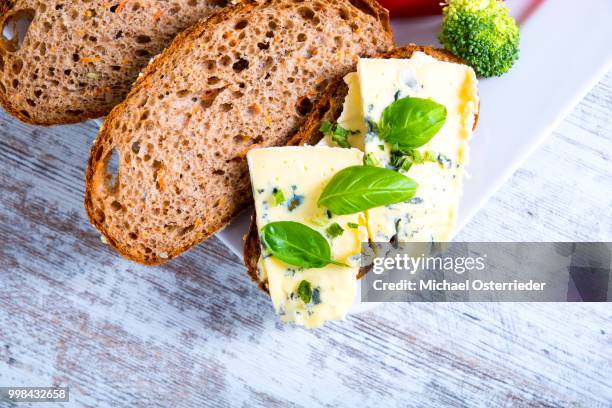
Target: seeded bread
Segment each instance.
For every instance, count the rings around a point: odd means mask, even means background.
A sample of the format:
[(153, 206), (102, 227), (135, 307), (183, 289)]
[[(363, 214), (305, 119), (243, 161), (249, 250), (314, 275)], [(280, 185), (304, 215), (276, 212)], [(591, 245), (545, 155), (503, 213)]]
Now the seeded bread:
[[(319, 130), (322, 121), (336, 122), (343, 110), (344, 101), (348, 92), (348, 87), (342, 78), (338, 78), (329, 85), (318, 103), (314, 108), (302, 127), (288, 143), (288, 145), (316, 145), (324, 136)], [(261, 251), (260, 243), (257, 229), (255, 213), (252, 215), (249, 231), (245, 237), (244, 260), (249, 275), (256, 284), (263, 290), (268, 292), (266, 281), (259, 276), (257, 266)], [(461, 59), (444, 50), (426, 46), (411, 45), (396, 48), (389, 52), (378, 56), (378, 58), (410, 58), (414, 52), (421, 51), (439, 60), (460, 63), (464, 63)], [(365, 271), (361, 270), (358, 278), (362, 277)], [(473, 129), (476, 128), (477, 118)]]
[(144, 72), (127, 98), (109, 114), (92, 149), (86, 176), (85, 207), (93, 225), (101, 231), (109, 244), (128, 258), (146, 264), (157, 264), (175, 257), (220, 229), (252, 202), (251, 189), (245, 157), (248, 149), (286, 144), (300, 127), (330, 80), (346, 73), (353, 67), (359, 55), (383, 52), (394, 45), (387, 12), (372, 0), (339, 0), (332, 2), (312, 0), (270, 0), (265, 2), (247, 1), (225, 9), (182, 33)]
[(0, 39), (0, 101), (6, 110), (25, 122), (43, 125), (73, 123), (105, 115), (126, 96), (138, 74), (151, 58), (163, 50), (180, 31), (231, 2), (230, 0), (178, 0), (168, 1), (146, 0), (100, 0), (78, 1), (54, 0), (6, 0), (0, 2), (0, 28), (14, 31), (19, 26), (22, 34)]

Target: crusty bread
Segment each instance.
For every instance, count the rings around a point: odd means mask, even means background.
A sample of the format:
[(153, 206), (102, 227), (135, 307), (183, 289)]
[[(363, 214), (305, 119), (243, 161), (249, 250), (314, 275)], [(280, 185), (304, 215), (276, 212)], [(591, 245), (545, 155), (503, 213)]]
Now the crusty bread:
[[(302, 127), (288, 143), (288, 145), (316, 145), (324, 136), (319, 130), (322, 121), (326, 120), (335, 122), (342, 112), (344, 101), (348, 92), (348, 87), (341, 77), (330, 84), (319, 101), (315, 106)], [(244, 260), (249, 275), (256, 284), (263, 290), (267, 292), (267, 282), (259, 277), (257, 270), (257, 265), (261, 252), (255, 214), (253, 214), (249, 230), (245, 237)], [(421, 51), (439, 60), (464, 64), (463, 60), (444, 50), (426, 46), (419, 46), (411, 44), (406, 46), (396, 48), (376, 57), (381, 58), (410, 58), (414, 52)], [(365, 274), (362, 269), (358, 278)], [(476, 128), (477, 118), (475, 122), (474, 129)]]
[(86, 176), (85, 207), (93, 225), (101, 231), (110, 245), (130, 259), (147, 264), (158, 264), (176, 256), (213, 234), (249, 205), (252, 199), (245, 154), (255, 146), (285, 145), (300, 127), (330, 80), (346, 73), (354, 66), (358, 55), (382, 52), (391, 48), (393, 41), (387, 12), (372, 0), (339, 0), (332, 2), (313, 0), (270, 0), (265, 2), (247, 1), (225, 9), (182, 33), (143, 73), (126, 99), (109, 114), (92, 149)]
[(0, 43), (0, 100), (7, 111), (25, 122), (43, 125), (73, 123), (105, 115), (126, 96), (138, 74), (154, 55), (163, 50), (180, 31), (231, 2), (230, 0), (178, 0), (168, 1), (146, 0), (100, 0), (78, 1), (52, 0), (6, 0), (1, 2), (0, 27), (12, 29), (18, 20), (25, 26), (31, 21), (20, 47), (17, 35), (11, 40), (4, 38)]

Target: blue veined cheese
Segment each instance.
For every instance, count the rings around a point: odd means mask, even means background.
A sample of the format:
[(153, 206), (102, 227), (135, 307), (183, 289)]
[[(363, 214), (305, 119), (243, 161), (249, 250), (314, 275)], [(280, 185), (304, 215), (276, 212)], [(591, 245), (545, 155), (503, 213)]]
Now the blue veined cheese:
[[(404, 242), (415, 241), (448, 241), (452, 239), (456, 223), (464, 170), (468, 160), (468, 146), (479, 104), (476, 76), (470, 66), (440, 61), (421, 52), (417, 52), (409, 59), (361, 59), (358, 64), (357, 81), (354, 76), (347, 82), (351, 88), (345, 103), (345, 111), (362, 112), (365, 124), (378, 122), (385, 108), (397, 100), (408, 96), (431, 99), (445, 106), (448, 112), (446, 123), (437, 135), (426, 145), (418, 150), (435, 152), (438, 163), (428, 162), (412, 166), (406, 174), (419, 184), (416, 196), (409, 202), (374, 209), (367, 212), (370, 240), (378, 242), (386, 242), (396, 236), (398, 241)], [(380, 139), (371, 125), (363, 138), (363, 152), (377, 165), (391, 168), (391, 146)], [(354, 106), (356, 99), (349, 97), (358, 93), (361, 98), (361, 107)], [(342, 113), (347, 117), (354, 115)], [(352, 89), (358, 86), (360, 91)], [(352, 106), (347, 110), (347, 103)]]
[[(361, 243), (368, 240), (364, 213), (336, 217), (325, 209), (317, 207), (317, 202), (324, 188), (334, 175), (344, 168), (363, 164), (363, 154), (360, 150), (317, 146), (302, 147), (283, 147), (250, 150), (247, 157), (252, 182), (257, 218), (258, 231), (269, 223), (279, 221), (296, 221), (311, 227), (326, 236), (326, 228), (337, 222), (345, 231), (337, 238), (329, 238), (333, 260), (348, 263), (351, 267), (331, 265), (316, 269), (303, 269), (286, 264), (262, 250), (262, 256), (259, 261), (260, 277), (266, 280), (275, 309), (283, 321), (292, 322), (309, 327), (320, 327), (325, 321), (343, 319), (354, 302), (357, 288), (357, 276), (360, 264)], [(305, 305), (295, 291), (303, 280), (310, 282), (313, 289), (312, 301)], [(286, 200), (279, 205), (275, 197), (280, 191)], [(348, 223), (363, 225), (357, 228), (351, 228)]]

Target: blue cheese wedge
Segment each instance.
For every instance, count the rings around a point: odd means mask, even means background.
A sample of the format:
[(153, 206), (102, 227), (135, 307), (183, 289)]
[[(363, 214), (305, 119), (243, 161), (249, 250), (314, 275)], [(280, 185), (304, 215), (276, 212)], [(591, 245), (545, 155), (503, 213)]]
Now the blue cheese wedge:
[[(446, 107), (448, 112), (446, 123), (440, 131), (429, 143), (418, 150), (423, 153), (434, 154), (435, 161), (413, 165), (406, 174), (419, 184), (416, 197), (409, 202), (385, 207), (376, 208), (367, 212), (369, 235), (371, 240), (377, 242), (387, 242), (394, 237), (401, 242), (451, 241), (455, 229), (465, 167), (468, 163), (469, 143), (479, 105), (476, 76), (471, 68), (465, 65), (441, 61), (417, 51), (410, 59), (360, 59), (357, 72), (349, 74), (345, 79), (350, 89), (339, 123), (352, 130), (364, 130), (361, 144), (353, 144), (362, 149), (370, 162), (383, 167), (393, 168), (391, 161), (391, 146), (381, 140), (373, 127), (364, 124), (379, 122), (384, 109), (398, 99), (409, 97), (428, 98)], [(361, 113), (363, 120), (359, 125), (355, 119)]]
[[(256, 221), (259, 232), (268, 223), (280, 221), (295, 221), (309, 226), (328, 238), (334, 260), (352, 265), (348, 267), (332, 265), (316, 269), (303, 269), (286, 264), (267, 253), (263, 247), (259, 265), (260, 280), (267, 282), (274, 307), (284, 322), (291, 322), (311, 328), (321, 326), (325, 321), (343, 319), (353, 304), (356, 293), (362, 241), (367, 241), (367, 231), (364, 213), (344, 216), (334, 216), (318, 206), (317, 202), (324, 188), (334, 175), (344, 168), (363, 164), (363, 153), (359, 150), (317, 146), (313, 147), (287, 147), (256, 149), (249, 152), (247, 157), (252, 183), (257, 217)], [(311, 284), (313, 292), (311, 301), (306, 305), (297, 294), (298, 286), (304, 279)], [(336, 222), (343, 230), (342, 234), (332, 238), (327, 235), (328, 228)]]

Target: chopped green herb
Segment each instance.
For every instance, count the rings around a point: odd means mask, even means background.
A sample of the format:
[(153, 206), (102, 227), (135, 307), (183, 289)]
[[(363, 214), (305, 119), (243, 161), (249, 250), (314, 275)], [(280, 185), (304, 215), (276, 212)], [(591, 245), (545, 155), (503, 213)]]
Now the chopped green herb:
[(319, 129), (320, 131), (321, 132), (325, 134), (329, 133), (333, 131), (333, 126), (331, 122), (327, 121), (323, 121)]
[(385, 146), (383, 145), (378, 145), (379, 149), (382, 151), (384, 151), (385, 150)]
[(424, 152), (424, 156), (423, 157), (424, 161), (431, 162), (437, 162), (437, 160), (438, 154), (430, 150), (428, 150)]
[(285, 202), (287, 200), (286, 199), (282, 190), (275, 188), (274, 188), (273, 192), (273, 196), (275, 205), (279, 205)]
[(330, 238), (335, 238), (342, 235), (344, 231), (344, 229), (337, 223), (332, 223), (326, 230), (326, 231)]
[(423, 164), (424, 162), (423, 157), (420, 151), (416, 150), (412, 150), (411, 152), (412, 158), (414, 163), (419, 164)]
[(349, 228), (356, 229), (359, 227), (359, 224), (350, 222), (348, 223), (347, 224), (347, 225)]
[(334, 143), (340, 147), (346, 148), (350, 148), (350, 144), (348, 140), (349, 132), (344, 129), (338, 126), (334, 132), (331, 137), (333, 143)]
[(372, 153), (369, 153), (365, 156), (364, 163), (367, 166), (379, 166), (379, 162), (376, 158)]
[(309, 282), (305, 280), (301, 281), (297, 289), (297, 293), (301, 300), (306, 304), (310, 303), (312, 298), (313, 291), (310, 282)]
[(407, 158), (404, 158), (404, 159), (399, 167), (399, 169), (405, 172), (408, 172), (411, 168), (414, 162)]
[(331, 137), (332, 142), (341, 147), (346, 148), (350, 148), (351, 146), (347, 138), (351, 135), (359, 134), (359, 131), (348, 130), (339, 125), (335, 125), (328, 121), (323, 121), (320, 126), (319, 130), (326, 135)]
[(392, 148), (390, 164), (398, 170), (408, 171), (415, 164), (422, 164), (426, 162), (439, 162), (439, 155), (431, 150), (428, 150), (421, 152), (415, 149), (411, 149), (401, 148), (396, 145)]

